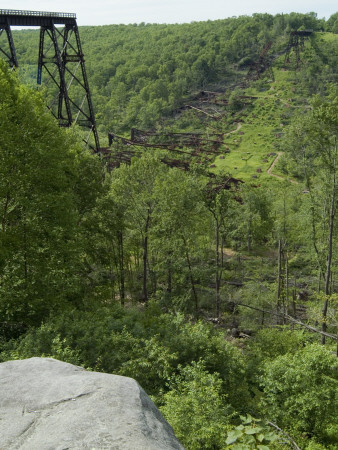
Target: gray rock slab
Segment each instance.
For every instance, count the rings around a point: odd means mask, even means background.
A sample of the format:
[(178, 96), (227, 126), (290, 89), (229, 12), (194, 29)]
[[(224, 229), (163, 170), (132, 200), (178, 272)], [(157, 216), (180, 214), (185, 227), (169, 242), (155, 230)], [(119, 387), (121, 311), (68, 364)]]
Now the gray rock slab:
[(18, 449), (23, 450), (110, 449), (147, 450), (184, 449), (175, 436), (171, 427), (162, 416), (154, 404), (135, 380), (115, 375), (87, 371), (82, 368), (50, 358), (32, 358), (24, 360), (10, 361), (0, 364), (0, 450)]

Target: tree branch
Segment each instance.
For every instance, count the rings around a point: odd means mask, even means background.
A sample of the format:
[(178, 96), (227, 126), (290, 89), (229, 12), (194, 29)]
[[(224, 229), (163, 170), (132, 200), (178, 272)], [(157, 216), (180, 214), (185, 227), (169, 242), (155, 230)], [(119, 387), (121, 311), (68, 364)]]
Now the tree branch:
[(338, 337), (333, 335), (326, 332), (321, 331), (294, 318), (288, 315), (289, 314), (278, 313), (255, 307), (241, 303), (236, 303), (236, 305), (245, 307), (256, 310), (261, 312), (279, 317), (283, 317), (287, 320), (294, 323), (299, 325), (309, 330), (309, 331), (317, 333), (332, 339), (338, 341)]
[(272, 426), (274, 428), (287, 437), (287, 438), (290, 442), (295, 450), (301, 450), (292, 438), (283, 430), (273, 423), (269, 421), (268, 420), (268, 425)]

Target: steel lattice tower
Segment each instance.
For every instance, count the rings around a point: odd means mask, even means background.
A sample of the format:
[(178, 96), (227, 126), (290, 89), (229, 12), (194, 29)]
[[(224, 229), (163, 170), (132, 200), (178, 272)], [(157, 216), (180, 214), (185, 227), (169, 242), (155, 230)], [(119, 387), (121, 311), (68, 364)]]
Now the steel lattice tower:
[[(17, 67), (18, 63), (11, 31), (11, 26), (40, 26), (40, 36), (37, 83), (47, 85), (52, 81), (52, 87), (48, 90), (47, 99), (48, 108), (58, 121), (61, 127), (68, 127), (77, 124), (88, 129), (88, 134), (84, 140), (88, 143), (90, 135), (94, 136), (96, 150), (99, 151), (100, 147), (94, 113), (79, 32), (75, 14), (67, 13), (9, 10), (0, 10), (0, 37), (4, 31), (8, 37), (4, 45), (0, 43), (0, 51), (5, 57), (11, 67)], [(63, 28), (56, 27), (63, 24)]]

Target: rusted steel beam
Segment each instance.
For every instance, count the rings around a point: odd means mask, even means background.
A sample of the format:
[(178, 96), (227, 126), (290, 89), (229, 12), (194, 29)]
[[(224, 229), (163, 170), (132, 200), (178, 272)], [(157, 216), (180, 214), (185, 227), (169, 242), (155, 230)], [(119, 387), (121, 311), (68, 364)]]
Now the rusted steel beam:
[[(105, 148), (100, 150), (103, 155), (102, 159), (108, 168), (112, 170), (112, 169), (120, 167), (121, 163), (129, 164), (131, 163), (131, 159), (136, 156), (141, 156), (141, 153), (134, 150), (126, 151), (119, 152), (114, 154), (110, 149)], [(171, 167), (179, 168), (185, 171), (190, 170), (190, 162), (188, 161), (166, 158), (161, 158), (160, 161), (165, 164)]]
[(247, 81), (260, 79), (263, 73), (268, 72), (271, 78), (273, 79), (273, 73), (271, 69), (271, 60), (267, 56), (268, 53), (272, 46), (272, 42), (270, 40), (265, 46), (259, 56), (257, 61), (254, 62), (250, 67), (245, 79)]
[[(133, 136), (137, 135), (144, 136), (163, 136), (167, 137), (167, 136), (171, 137), (175, 137), (175, 136), (179, 137), (192, 136), (199, 136), (203, 137), (206, 136), (202, 133), (185, 132), (177, 133), (159, 133), (155, 131), (149, 130), (141, 130), (136, 128), (132, 128), (131, 131), (131, 135)], [(219, 133), (215, 133), (212, 135), (222, 138), (223, 134)]]
[[(210, 154), (218, 154), (218, 151), (223, 142), (223, 135), (219, 135), (217, 140), (206, 139), (202, 134), (182, 133), (183, 134), (177, 133), (162, 135), (151, 131), (141, 134), (141, 130), (132, 129), (131, 135), (131, 139), (124, 138), (113, 133), (108, 133), (109, 143), (110, 147), (114, 141), (122, 143), (123, 145), (145, 147), (147, 148), (162, 149), (178, 153), (191, 155), (192, 154), (196, 154), (196, 152)], [(152, 137), (165, 138), (172, 141), (165, 143), (161, 142), (159, 143), (152, 143), (147, 141), (148, 137)], [(194, 153), (187, 151), (181, 149), (184, 147), (190, 147), (194, 149)], [(136, 132), (138, 132), (138, 136), (136, 136)]]

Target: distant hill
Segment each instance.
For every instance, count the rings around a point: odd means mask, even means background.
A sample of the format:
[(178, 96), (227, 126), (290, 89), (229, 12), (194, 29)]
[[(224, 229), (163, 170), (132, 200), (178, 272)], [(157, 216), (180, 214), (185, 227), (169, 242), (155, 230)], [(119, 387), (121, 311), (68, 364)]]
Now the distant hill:
[[(326, 22), (312, 13), (304, 14), (292, 13), (273, 16), (268, 14), (257, 14), (222, 20), (171, 25), (144, 24), (136, 25), (116, 25), (96, 27), (81, 27), (80, 31), (86, 63), (102, 145), (106, 146), (108, 132), (129, 137), (131, 128), (151, 129), (175, 131), (204, 132), (207, 127), (225, 136), (221, 154), (231, 151), (227, 158), (211, 161), (218, 168), (227, 169), (240, 178), (269, 176), (267, 171), (277, 156), (276, 144), (294, 111), (308, 107), (307, 99), (315, 93), (324, 94), (327, 82), (338, 83), (338, 54), (337, 13)], [(35, 87), (36, 81), (39, 30), (21, 30), (13, 33), (20, 66), (20, 78)], [(296, 30), (313, 30), (311, 36), (300, 39), (298, 48), (290, 47), (290, 33)]]

